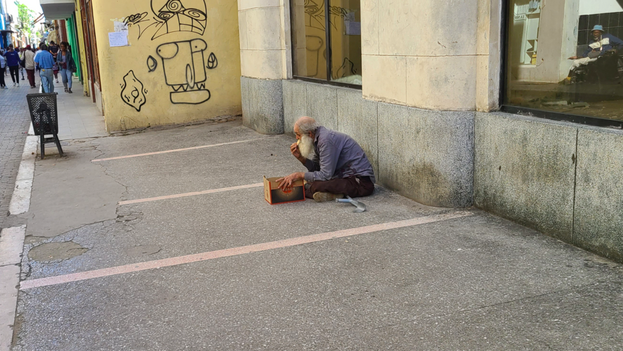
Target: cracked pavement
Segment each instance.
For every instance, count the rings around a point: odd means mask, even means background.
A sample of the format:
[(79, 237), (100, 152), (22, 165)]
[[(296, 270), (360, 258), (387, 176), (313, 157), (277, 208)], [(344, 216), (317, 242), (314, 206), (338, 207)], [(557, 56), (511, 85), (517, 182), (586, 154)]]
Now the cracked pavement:
[[(110, 269), (105, 275), (20, 289), (13, 350), (318, 350), (450, 350), (580, 350), (619, 349), (623, 335), (623, 273), (622, 266), (540, 234), (532, 230), (473, 208), (463, 217), (336, 236), (342, 231), (458, 213), (463, 210), (426, 207), (378, 186), (373, 196), (362, 199), (369, 211), (355, 214), (347, 204), (303, 202), (271, 206), (265, 202), (261, 187), (123, 205), (118, 202), (260, 183), (263, 176), (280, 176), (302, 168), (289, 154), (292, 135), (264, 136), (242, 126), (237, 120), (70, 141), (63, 147), (68, 157), (60, 158), (52, 151), (37, 162), (22, 263), (21, 284)], [(234, 142), (243, 143), (97, 162), (90, 160)], [(133, 271), (127, 270), (143, 263), (180, 258), (181, 262)], [(262, 248), (210, 258), (211, 254), (254, 245), (266, 245)], [(283, 243), (328, 232), (327, 238), (289, 245)], [(206, 255), (198, 261), (182, 261), (191, 255)]]

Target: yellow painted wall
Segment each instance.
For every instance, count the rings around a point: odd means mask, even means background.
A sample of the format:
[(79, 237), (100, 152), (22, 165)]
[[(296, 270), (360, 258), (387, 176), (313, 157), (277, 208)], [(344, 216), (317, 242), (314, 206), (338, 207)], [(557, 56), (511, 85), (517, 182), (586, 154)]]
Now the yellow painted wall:
[[(160, 125), (184, 123), (230, 115), (241, 115), (240, 68), (240, 58), (237, 2), (232, 0), (174, 0), (167, 12), (178, 14), (163, 26), (158, 26), (156, 14), (166, 7), (167, 0), (93, 0), (95, 23), (101, 79), (102, 97), (107, 129), (113, 131)], [(128, 29), (129, 46), (109, 47), (109, 33), (115, 31), (114, 22), (133, 16), (134, 23)], [(211, 52), (217, 57), (218, 65), (213, 69), (208, 69)], [(192, 17), (200, 19), (195, 23), (195, 31), (186, 24), (193, 24)], [(206, 22), (202, 21), (202, 12), (206, 12)], [(187, 10), (180, 16), (181, 5)], [(205, 24), (205, 32), (201, 33), (201, 24)], [(182, 18), (182, 27), (176, 19)], [(189, 31), (179, 31), (180, 27)]]
[(80, 1), (76, 1), (76, 9), (75, 13), (76, 15), (77, 35), (79, 43), (80, 56), (80, 60), (83, 83), (83, 92), (85, 96), (90, 96), (89, 90), (90, 90), (88, 69), (86, 56), (84, 36), (82, 33), (84, 33), (82, 24), (81, 9), (81, 5)]

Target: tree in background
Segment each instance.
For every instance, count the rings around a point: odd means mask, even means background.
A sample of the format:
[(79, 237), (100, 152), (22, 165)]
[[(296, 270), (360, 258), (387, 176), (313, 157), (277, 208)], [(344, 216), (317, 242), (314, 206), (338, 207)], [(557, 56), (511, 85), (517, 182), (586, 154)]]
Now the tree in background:
[(34, 11), (32, 10), (26, 5), (18, 1), (14, 2), (18, 9), (18, 19), (16, 29), (21, 38), (26, 38), (29, 43), (32, 39), (32, 33), (33, 29), (32, 24)]

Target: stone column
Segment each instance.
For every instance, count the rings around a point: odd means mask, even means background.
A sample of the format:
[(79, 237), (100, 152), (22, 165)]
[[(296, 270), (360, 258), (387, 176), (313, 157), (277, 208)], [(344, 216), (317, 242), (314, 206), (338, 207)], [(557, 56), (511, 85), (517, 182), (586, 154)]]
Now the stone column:
[(478, 2), (474, 0), (464, 0), (448, 2), (432, 0), (362, 0), (362, 16), (363, 94), (368, 99), (428, 109), (445, 110), (474, 110), (476, 106), (477, 33), (478, 29)]
[(240, 27), (241, 79), (243, 114), (243, 121), (244, 125), (264, 134), (279, 134), (284, 132), (283, 104), (282, 93), (282, 79), (287, 78), (291, 69), (291, 63), (289, 45), (290, 41), (289, 24), (289, 9), (288, 0), (238, 0), (239, 22)]

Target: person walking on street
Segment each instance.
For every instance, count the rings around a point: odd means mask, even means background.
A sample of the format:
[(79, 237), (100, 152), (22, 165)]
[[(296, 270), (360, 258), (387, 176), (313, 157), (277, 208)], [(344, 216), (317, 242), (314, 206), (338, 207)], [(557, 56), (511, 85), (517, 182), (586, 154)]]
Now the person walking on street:
[(20, 61), (20, 66), (21, 80), (25, 80), (24, 76), (25, 62), (24, 57), (26, 49), (22, 48), (18, 48), (17, 51), (19, 53)]
[(54, 64), (54, 59), (51, 53), (47, 50), (47, 46), (43, 42), (40, 46), (40, 50), (35, 56), (34, 60), (36, 64), (40, 69), (40, 74), (41, 82), (43, 89), (44, 93), (54, 93), (54, 88), (53, 73), (52, 69)]
[(35, 65), (34, 58), (35, 54), (32, 50), (30, 46), (31, 45), (28, 45), (24, 53), (25, 67), (27, 74), (28, 79), (31, 88), (36, 88), (35, 77)]
[(68, 42), (62, 42), (60, 45), (60, 49), (57, 55), (57, 63), (59, 66), (62, 80), (65, 88), (65, 92), (72, 93), (72, 73), (76, 70), (76, 66), (74, 61), (72, 57), (71, 50), (70, 46)]
[(0, 50), (0, 89), (7, 89), (5, 82), (6, 62), (6, 60), (2, 52)]
[[(55, 63), (57, 60), (57, 56), (59, 49), (58, 45), (53, 41), (50, 42), (49, 50), (50, 52), (53, 56), (55, 60)], [(59, 83), (58, 78), (59, 68), (57, 63), (53, 68), (54, 78), (55, 76), (56, 83)]]
[(18, 53), (14, 50), (12, 45), (8, 46), (8, 51), (5, 55), (7, 61), (7, 65), (9, 69), (12, 81), (13, 81), (13, 85), (19, 87), (19, 76), (20, 58)]

